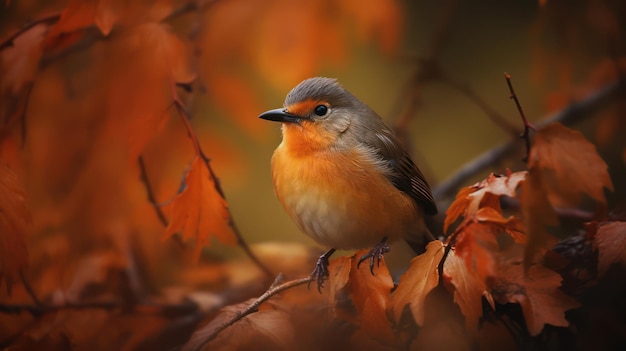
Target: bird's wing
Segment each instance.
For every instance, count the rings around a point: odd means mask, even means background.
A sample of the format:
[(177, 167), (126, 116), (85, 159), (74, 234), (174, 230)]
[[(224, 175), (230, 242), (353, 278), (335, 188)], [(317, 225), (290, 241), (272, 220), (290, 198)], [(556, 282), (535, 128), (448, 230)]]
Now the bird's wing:
[(392, 171), (388, 177), (395, 187), (412, 197), (415, 202), (422, 205), (426, 214), (433, 215), (437, 213), (437, 208), (429, 186), (426, 181), (424, 176), (401, 145), (400, 141), (397, 138), (390, 130), (383, 129), (383, 133), (376, 133), (376, 140), (374, 140), (374, 145), (384, 160), (387, 161)]

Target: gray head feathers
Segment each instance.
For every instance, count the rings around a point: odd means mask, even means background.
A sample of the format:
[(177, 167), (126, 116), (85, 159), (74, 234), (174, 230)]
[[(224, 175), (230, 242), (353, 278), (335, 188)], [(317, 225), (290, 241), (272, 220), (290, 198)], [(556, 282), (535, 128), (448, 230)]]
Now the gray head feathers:
[(331, 106), (336, 107), (348, 106), (352, 105), (356, 102), (360, 101), (340, 85), (335, 78), (315, 77), (304, 80), (288, 93), (284, 105), (287, 106), (310, 99), (324, 101), (328, 102)]

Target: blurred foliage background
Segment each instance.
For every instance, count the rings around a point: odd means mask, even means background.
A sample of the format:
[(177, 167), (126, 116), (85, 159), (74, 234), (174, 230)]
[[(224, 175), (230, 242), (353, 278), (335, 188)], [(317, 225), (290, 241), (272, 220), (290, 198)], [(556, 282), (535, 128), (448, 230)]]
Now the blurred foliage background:
[[(270, 173), (270, 157), (281, 139), (279, 126), (256, 118), (264, 110), (280, 107), (287, 92), (306, 77), (333, 76), (396, 128), (434, 189), (478, 155), (511, 140), (517, 141), (520, 151), (462, 181), (467, 186), (493, 172), (524, 169), (522, 141), (517, 138), (523, 127), (503, 75), (509, 72), (526, 115), (534, 123), (585, 100), (597, 107), (572, 128), (582, 130), (607, 162), (616, 192), (608, 195), (609, 209), (626, 212), (626, 105), (622, 95), (604, 93), (604, 87), (616, 85), (626, 69), (626, 2), (619, 0), (431, 0), (58, 0), (5, 0), (0, 3), (0, 285), (0, 345), (26, 349), (136, 349), (167, 349), (184, 343), (201, 320), (223, 307), (257, 296), (270, 284), (267, 277), (242, 254), (241, 247), (229, 247), (212, 241), (235, 242), (228, 214), (200, 155), (200, 146), (219, 179), (237, 227), (266, 265), (291, 277), (305, 275), (317, 257), (307, 248), (316, 246), (293, 225), (274, 196)], [(192, 212), (214, 225), (201, 228), (205, 234), (168, 239), (165, 228), (179, 202), (177, 221)], [(199, 261), (195, 260), (193, 242), (209, 242)], [(192, 163), (203, 179), (185, 183)], [(388, 259), (409, 263), (395, 252)], [(179, 201), (183, 194), (192, 194), (193, 201)], [(440, 199), (442, 215), (446, 208), (446, 199)]]
[[(623, 66), (625, 5), (619, 1), (576, 0), (458, 1), (345, 0), (337, 1), (240, 0), (184, 1), (151, 0), (132, 2), (110, 0), (57, 2), (31, 1), (3, 1), (0, 16), (0, 31), (6, 39), (30, 21), (43, 19), (44, 34), (25, 31), (45, 47), (44, 54), (25, 49), (17, 53), (3, 47), (3, 104), (8, 107), (3, 112), (3, 163), (22, 170), (34, 214), (35, 232), (118, 231), (120, 223), (157, 247), (161, 227), (148, 203), (132, 157), (143, 154), (158, 203), (170, 202), (194, 153), (178, 118), (134, 118), (163, 110), (172, 117), (167, 85), (153, 94), (151, 87), (160, 84), (143, 62), (152, 69), (162, 55), (172, 68), (180, 96), (190, 111), (192, 124), (223, 186), (232, 214), (245, 238), (251, 242), (292, 241), (311, 243), (290, 221), (273, 194), (270, 173), (270, 156), (280, 141), (279, 127), (256, 118), (263, 110), (279, 107), (288, 91), (305, 78), (318, 75), (334, 77), (394, 126), (407, 126), (402, 131), (421, 169), (434, 187), (479, 154), (513, 137), (495, 124), (477, 100), (521, 131), (518, 113), (509, 97), (503, 73), (509, 72), (527, 116), (536, 122), (616, 79)], [(623, 171), (623, 149), (612, 142), (624, 129), (623, 116), (614, 110), (603, 122), (586, 123), (584, 130), (618, 161), (616, 170)], [(505, 164), (515, 170), (525, 168), (518, 157)], [(505, 169), (504, 164), (477, 175), (476, 179)], [(160, 44), (163, 51), (144, 50)], [(77, 92), (89, 97), (77, 102)], [(624, 189), (616, 179), (618, 195)], [(121, 192), (113, 198), (100, 197)]]

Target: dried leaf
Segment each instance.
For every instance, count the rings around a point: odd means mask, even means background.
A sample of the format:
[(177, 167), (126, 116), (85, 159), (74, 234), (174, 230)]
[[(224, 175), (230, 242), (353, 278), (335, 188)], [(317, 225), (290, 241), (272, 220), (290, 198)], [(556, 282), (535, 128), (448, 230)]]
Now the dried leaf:
[(494, 274), (496, 264), (494, 256), (498, 249), (498, 245), (494, 231), (494, 227), (486, 224), (472, 222), (465, 226), (462, 231), (457, 234), (456, 244), (454, 248), (455, 254), (463, 258), (468, 269), (476, 274), (478, 280), (485, 283), (488, 277)]
[(530, 155), (528, 163), (529, 170), (536, 169), (541, 172), (546, 191), (551, 204), (556, 207), (574, 207), (580, 205), (583, 195), (587, 195), (597, 201), (601, 206), (606, 207), (606, 200), (604, 194), (604, 189), (613, 190), (613, 185), (608, 172), (608, 167), (604, 161), (598, 154), (594, 145), (587, 141), (581, 133), (557, 123), (553, 123), (538, 131)]
[(395, 323), (399, 323), (404, 308), (408, 305), (416, 323), (421, 326), (424, 324), (424, 313), (426, 296), (437, 286), (439, 279), (438, 267), (444, 252), (444, 247), (442, 242), (437, 240), (429, 243), (426, 248), (426, 252), (414, 258), (413, 259), (408, 269), (401, 277), (397, 287), (391, 296), (389, 303), (389, 310)]
[[(139, 156), (143, 153), (147, 143), (160, 131), (170, 116), (176, 83), (189, 83), (195, 76), (191, 63), (191, 46), (169, 30), (166, 25), (155, 23), (147, 23), (129, 28), (94, 48), (94, 60), (90, 68), (97, 73), (95, 81), (85, 82), (95, 85), (83, 99), (92, 98), (97, 106), (103, 106), (95, 111), (108, 124), (101, 128), (108, 140), (122, 140), (116, 144), (127, 146), (128, 161), (134, 164)], [(110, 142), (105, 147), (110, 148)]]
[(594, 237), (596, 247), (599, 253), (598, 260), (598, 271), (602, 276), (614, 263), (621, 263), (622, 265), (626, 265), (626, 222), (608, 222), (606, 223), (601, 223), (598, 227), (597, 232)]
[(448, 227), (457, 220), (460, 215), (467, 217), (476, 213), (480, 208), (487, 207), (491, 207), (500, 211), (499, 200), (499, 196), (504, 196), (515, 197), (517, 186), (526, 178), (526, 172), (522, 172), (510, 173), (510, 171), (504, 176), (496, 176), (493, 172), (485, 179), (459, 191), (455, 200), (450, 206), (446, 213), (446, 218), (444, 224), (444, 232), (447, 231)]
[(444, 222), (444, 233), (447, 232), (450, 226), (451, 225), (456, 222), (459, 217), (466, 214), (469, 205), (471, 201), (470, 194), (478, 190), (477, 183), (471, 186), (465, 187), (460, 190), (457, 194), (455, 199), (446, 211), (446, 216)]
[(0, 165), (0, 285), (4, 279), (8, 292), (11, 292), (12, 283), (19, 277), (20, 272), (28, 266), (28, 254), (25, 242), (26, 231), (31, 219), (29, 210), (26, 203), (26, 195), (19, 182), (17, 175), (10, 169)]
[(486, 284), (473, 268), (468, 267), (464, 259), (455, 253), (455, 250), (451, 250), (444, 264), (444, 277), (445, 281), (451, 284), (453, 288), (454, 301), (459, 307), (464, 315), (467, 329), (472, 333), (477, 332), (479, 319), (482, 315), (482, 297), (486, 289)]
[(195, 259), (199, 258), (201, 247), (209, 244), (213, 236), (225, 244), (236, 245), (236, 239), (229, 226), (230, 216), (227, 203), (216, 190), (214, 180), (211, 176), (206, 165), (197, 155), (185, 177), (184, 183), (185, 187), (165, 209), (170, 212), (170, 221), (164, 233), (164, 238), (168, 238), (178, 232), (182, 232), (183, 239), (195, 238), (196, 244), (194, 255)]
[(564, 294), (560, 289), (562, 279), (559, 274), (538, 264), (530, 266), (526, 273), (520, 259), (513, 259), (506, 262), (501, 262), (499, 275), (492, 284), (491, 292), (495, 300), (499, 303), (520, 303), (529, 333), (534, 336), (539, 334), (545, 324), (564, 327), (570, 325), (564, 316), (565, 311), (578, 307), (579, 303)]
[(488, 223), (502, 229), (513, 238), (514, 241), (519, 244), (525, 244), (527, 240), (523, 230), (523, 225), (519, 218), (512, 216), (506, 218), (502, 217), (502, 213), (490, 207), (484, 207), (477, 211), (475, 215), (476, 220), (483, 223)]
[(210, 342), (205, 344), (208, 337), (239, 313), (247, 308), (254, 300), (252, 299), (245, 302), (223, 308), (220, 313), (208, 324), (196, 330), (187, 343), (183, 346), (182, 351), (199, 350), (241, 350), (258, 349), (291, 350), (296, 349), (295, 333), (288, 313), (282, 310), (272, 309), (271, 305), (265, 304), (265, 308), (247, 316), (225, 329)]
[(71, 33), (95, 25), (100, 31), (103, 36), (108, 36), (114, 27), (119, 24), (130, 26), (150, 22), (158, 22), (167, 16), (172, 10), (171, 0), (153, 0), (134, 2), (123, 0), (71, 0), (62, 12), (59, 21), (52, 27), (47, 39), (48, 43), (52, 43), (55, 38), (63, 34)]
[(558, 225), (558, 218), (548, 199), (543, 181), (542, 174), (537, 170), (533, 169), (529, 171), (526, 181), (522, 184), (521, 195), (521, 199), (522, 215), (528, 241), (525, 247), (524, 258), (524, 265), (527, 269), (531, 265), (536, 254), (548, 243), (550, 236), (548, 228)]
[(380, 264), (375, 267), (375, 275), (372, 275), (369, 268), (364, 262), (358, 269), (357, 264), (360, 257), (368, 252), (366, 249), (361, 251), (357, 251), (351, 259), (352, 265), (350, 272), (350, 280), (347, 288), (352, 301), (356, 308), (360, 329), (375, 339), (391, 344), (395, 343), (395, 339), (391, 324), (387, 318), (386, 311), (389, 301), (389, 295), (394, 285), (391, 276), (383, 258)]
[[(356, 252), (352, 257), (343, 257), (333, 260), (330, 267), (330, 293), (331, 301), (339, 302), (343, 293), (348, 296), (357, 314), (351, 316), (350, 311), (341, 311), (340, 317), (347, 317), (369, 336), (376, 340), (391, 343), (395, 342), (394, 335), (391, 324), (387, 318), (386, 311), (388, 305), (390, 292), (393, 287), (393, 282), (383, 259), (380, 265), (375, 267), (375, 275), (372, 275), (366, 262), (357, 268), (359, 258), (368, 252), (365, 250)], [(343, 306), (337, 306), (339, 310)]]

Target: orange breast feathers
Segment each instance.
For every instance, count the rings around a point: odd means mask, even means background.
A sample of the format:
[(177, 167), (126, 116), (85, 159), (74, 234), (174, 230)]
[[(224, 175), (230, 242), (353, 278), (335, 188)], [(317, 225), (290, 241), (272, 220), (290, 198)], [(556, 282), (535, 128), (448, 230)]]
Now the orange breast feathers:
[(385, 176), (386, 171), (366, 152), (358, 148), (343, 151), (326, 147), (320, 148), (321, 144), (328, 142), (324, 135), (316, 134), (317, 140), (308, 140), (306, 144), (302, 138), (292, 138), (288, 134), (272, 156), (272, 173), (276, 194), (286, 211), (303, 232), (322, 245), (339, 249), (357, 249), (370, 247), (386, 236), (391, 240), (402, 237), (408, 237), (420, 231), (422, 224), (421, 211), (410, 197), (396, 188)]

